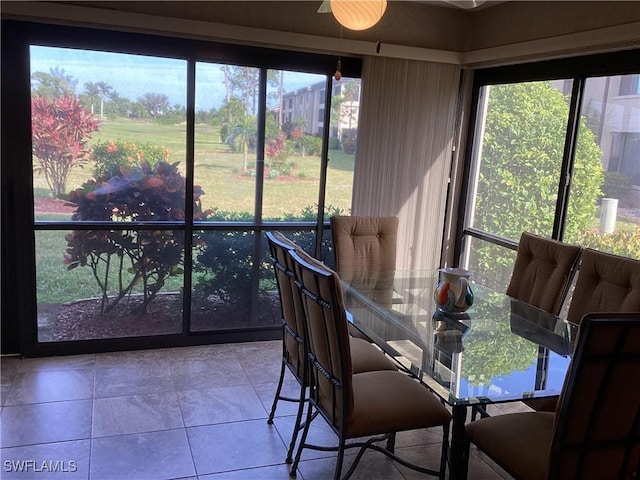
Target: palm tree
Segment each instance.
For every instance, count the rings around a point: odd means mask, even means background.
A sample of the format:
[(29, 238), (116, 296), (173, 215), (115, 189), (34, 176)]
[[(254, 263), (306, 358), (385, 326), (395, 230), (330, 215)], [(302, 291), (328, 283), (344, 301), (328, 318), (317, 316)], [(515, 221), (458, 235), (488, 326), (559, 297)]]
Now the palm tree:
[(91, 114), (94, 114), (94, 103), (96, 99), (100, 96), (100, 90), (96, 84), (92, 82), (86, 82), (84, 86), (85, 88), (85, 92), (87, 96), (90, 100), (91, 108), (90, 107)]
[(247, 169), (249, 144), (256, 139), (257, 127), (255, 116), (249, 115), (244, 115), (231, 129), (225, 139), (225, 143), (232, 146), (237, 151), (242, 151), (243, 155), (243, 162), (242, 173), (244, 174)]
[(100, 99), (100, 118), (104, 117), (103, 113), (104, 109), (104, 101), (105, 97), (110, 97), (114, 94), (114, 90), (111, 86), (104, 82), (97, 82), (95, 85), (98, 91), (98, 95)]

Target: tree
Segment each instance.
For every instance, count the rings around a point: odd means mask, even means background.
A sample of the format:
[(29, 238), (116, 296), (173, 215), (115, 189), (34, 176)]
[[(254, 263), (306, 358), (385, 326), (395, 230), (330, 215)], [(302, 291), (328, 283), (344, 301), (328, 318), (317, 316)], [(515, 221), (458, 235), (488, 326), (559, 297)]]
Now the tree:
[(97, 90), (97, 94), (100, 99), (100, 119), (104, 118), (104, 99), (110, 97), (116, 93), (111, 86), (104, 82), (99, 82), (95, 84)]
[[(360, 89), (360, 83), (356, 80), (348, 80), (343, 86), (340, 93), (332, 98), (331, 107), (331, 124), (337, 129), (336, 136), (343, 141), (343, 134), (345, 130), (351, 135), (356, 129), (357, 123)], [(355, 142), (355, 138), (351, 139)]]
[(89, 158), (91, 150), (87, 143), (91, 137), (91, 133), (97, 130), (100, 122), (94, 118), (92, 114), (85, 110), (76, 97), (66, 95), (61, 97), (54, 97), (49, 100), (45, 97), (34, 97), (31, 102), (32, 116), (32, 153), (38, 164), (36, 171), (43, 173), (54, 196), (58, 196), (65, 193), (68, 176), (72, 168), (76, 166), (82, 166)]
[[(549, 82), (529, 82), (523, 83), (491, 86), (481, 153), (482, 162), (475, 199), (474, 227), (509, 238), (518, 239), (524, 230), (542, 234), (549, 232), (555, 215), (559, 176), (565, 141), (566, 125), (569, 114), (569, 106), (562, 92), (552, 87)], [(576, 165), (573, 173), (571, 195), (565, 239), (572, 242), (578, 232), (586, 230), (592, 223), (596, 214), (597, 202), (603, 182), (603, 171), (600, 159), (600, 150), (591, 131), (587, 128), (583, 117), (576, 147)], [(474, 271), (495, 270), (500, 264), (508, 268), (509, 263), (502, 249), (478, 246), (474, 251), (474, 265), (469, 266)]]
[(154, 118), (163, 114), (168, 111), (169, 107), (169, 100), (167, 96), (163, 94), (149, 93), (145, 93), (138, 101), (143, 105), (146, 112), (150, 117)]
[[(225, 78), (226, 98), (227, 104), (234, 97), (239, 98), (244, 108), (245, 113), (252, 115), (256, 115), (257, 105), (257, 100), (260, 83), (260, 70), (256, 68), (240, 66), (224, 65), (222, 68)], [(278, 87), (280, 83), (280, 79), (277, 71), (273, 70), (269, 70), (267, 76), (267, 81), (270, 86), (274, 87)]]
[(105, 107), (107, 115), (112, 116), (120, 116), (125, 118), (129, 118), (133, 115), (134, 109), (134, 103), (128, 99), (120, 96), (115, 90), (110, 97), (110, 101), (106, 103)]
[(50, 73), (36, 72), (31, 76), (32, 80), (32, 92), (34, 96), (44, 97), (48, 99), (65, 96), (74, 96), (77, 82), (73, 77), (65, 74), (64, 70), (58, 67), (50, 68)]
[(216, 116), (216, 120), (220, 125), (220, 135), (221, 141), (226, 143), (226, 140), (233, 126), (239, 123), (246, 115), (244, 108), (240, 99), (236, 97), (232, 97), (229, 101), (225, 101), (218, 111)]
[(225, 66), (226, 81), (227, 89), (227, 99), (235, 96), (241, 100), (245, 113), (249, 115), (256, 113), (256, 105), (259, 86), (259, 78), (260, 70), (256, 68), (239, 66)]
[(242, 173), (244, 174), (247, 170), (249, 146), (256, 141), (257, 129), (257, 122), (255, 117), (250, 115), (243, 115), (233, 126), (225, 139), (225, 143), (231, 146), (236, 151), (241, 151), (243, 154), (243, 162)]
[(99, 90), (96, 84), (92, 82), (86, 82), (84, 86), (85, 86), (85, 93), (89, 100), (90, 106), (90, 110), (91, 114), (94, 114), (94, 108), (95, 102), (99, 97)]

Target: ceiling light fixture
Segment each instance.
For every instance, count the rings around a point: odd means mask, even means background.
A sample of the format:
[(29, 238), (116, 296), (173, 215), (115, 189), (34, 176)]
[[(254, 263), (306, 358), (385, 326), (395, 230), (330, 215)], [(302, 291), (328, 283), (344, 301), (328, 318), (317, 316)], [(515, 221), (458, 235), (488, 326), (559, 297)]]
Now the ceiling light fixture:
[(339, 23), (346, 28), (359, 31), (369, 29), (378, 23), (384, 14), (387, 6), (387, 0), (330, 0), (331, 12)]

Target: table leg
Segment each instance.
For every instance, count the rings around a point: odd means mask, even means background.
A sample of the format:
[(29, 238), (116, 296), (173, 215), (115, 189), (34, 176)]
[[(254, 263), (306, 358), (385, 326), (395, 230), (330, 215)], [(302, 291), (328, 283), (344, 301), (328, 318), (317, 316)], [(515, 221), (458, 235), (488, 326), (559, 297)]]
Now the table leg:
[(466, 480), (467, 476), (467, 462), (465, 448), (465, 426), (467, 414), (467, 406), (452, 406), (452, 420), (450, 452), (449, 460), (450, 462), (450, 478), (453, 480)]

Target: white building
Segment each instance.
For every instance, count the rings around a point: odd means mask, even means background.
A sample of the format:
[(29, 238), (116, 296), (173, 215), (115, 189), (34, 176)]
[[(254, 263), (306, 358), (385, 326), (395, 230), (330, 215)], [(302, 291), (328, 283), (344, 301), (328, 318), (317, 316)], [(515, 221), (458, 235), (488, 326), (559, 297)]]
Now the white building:
[[(282, 123), (303, 123), (303, 130), (306, 134), (321, 135), (324, 128), (325, 106), (325, 81), (301, 89), (285, 93), (282, 98)], [(333, 81), (332, 88), (332, 97), (334, 105), (339, 105), (340, 113), (331, 117), (331, 136), (342, 139), (346, 131), (357, 131), (360, 99), (360, 79), (343, 79), (339, 81)]]

